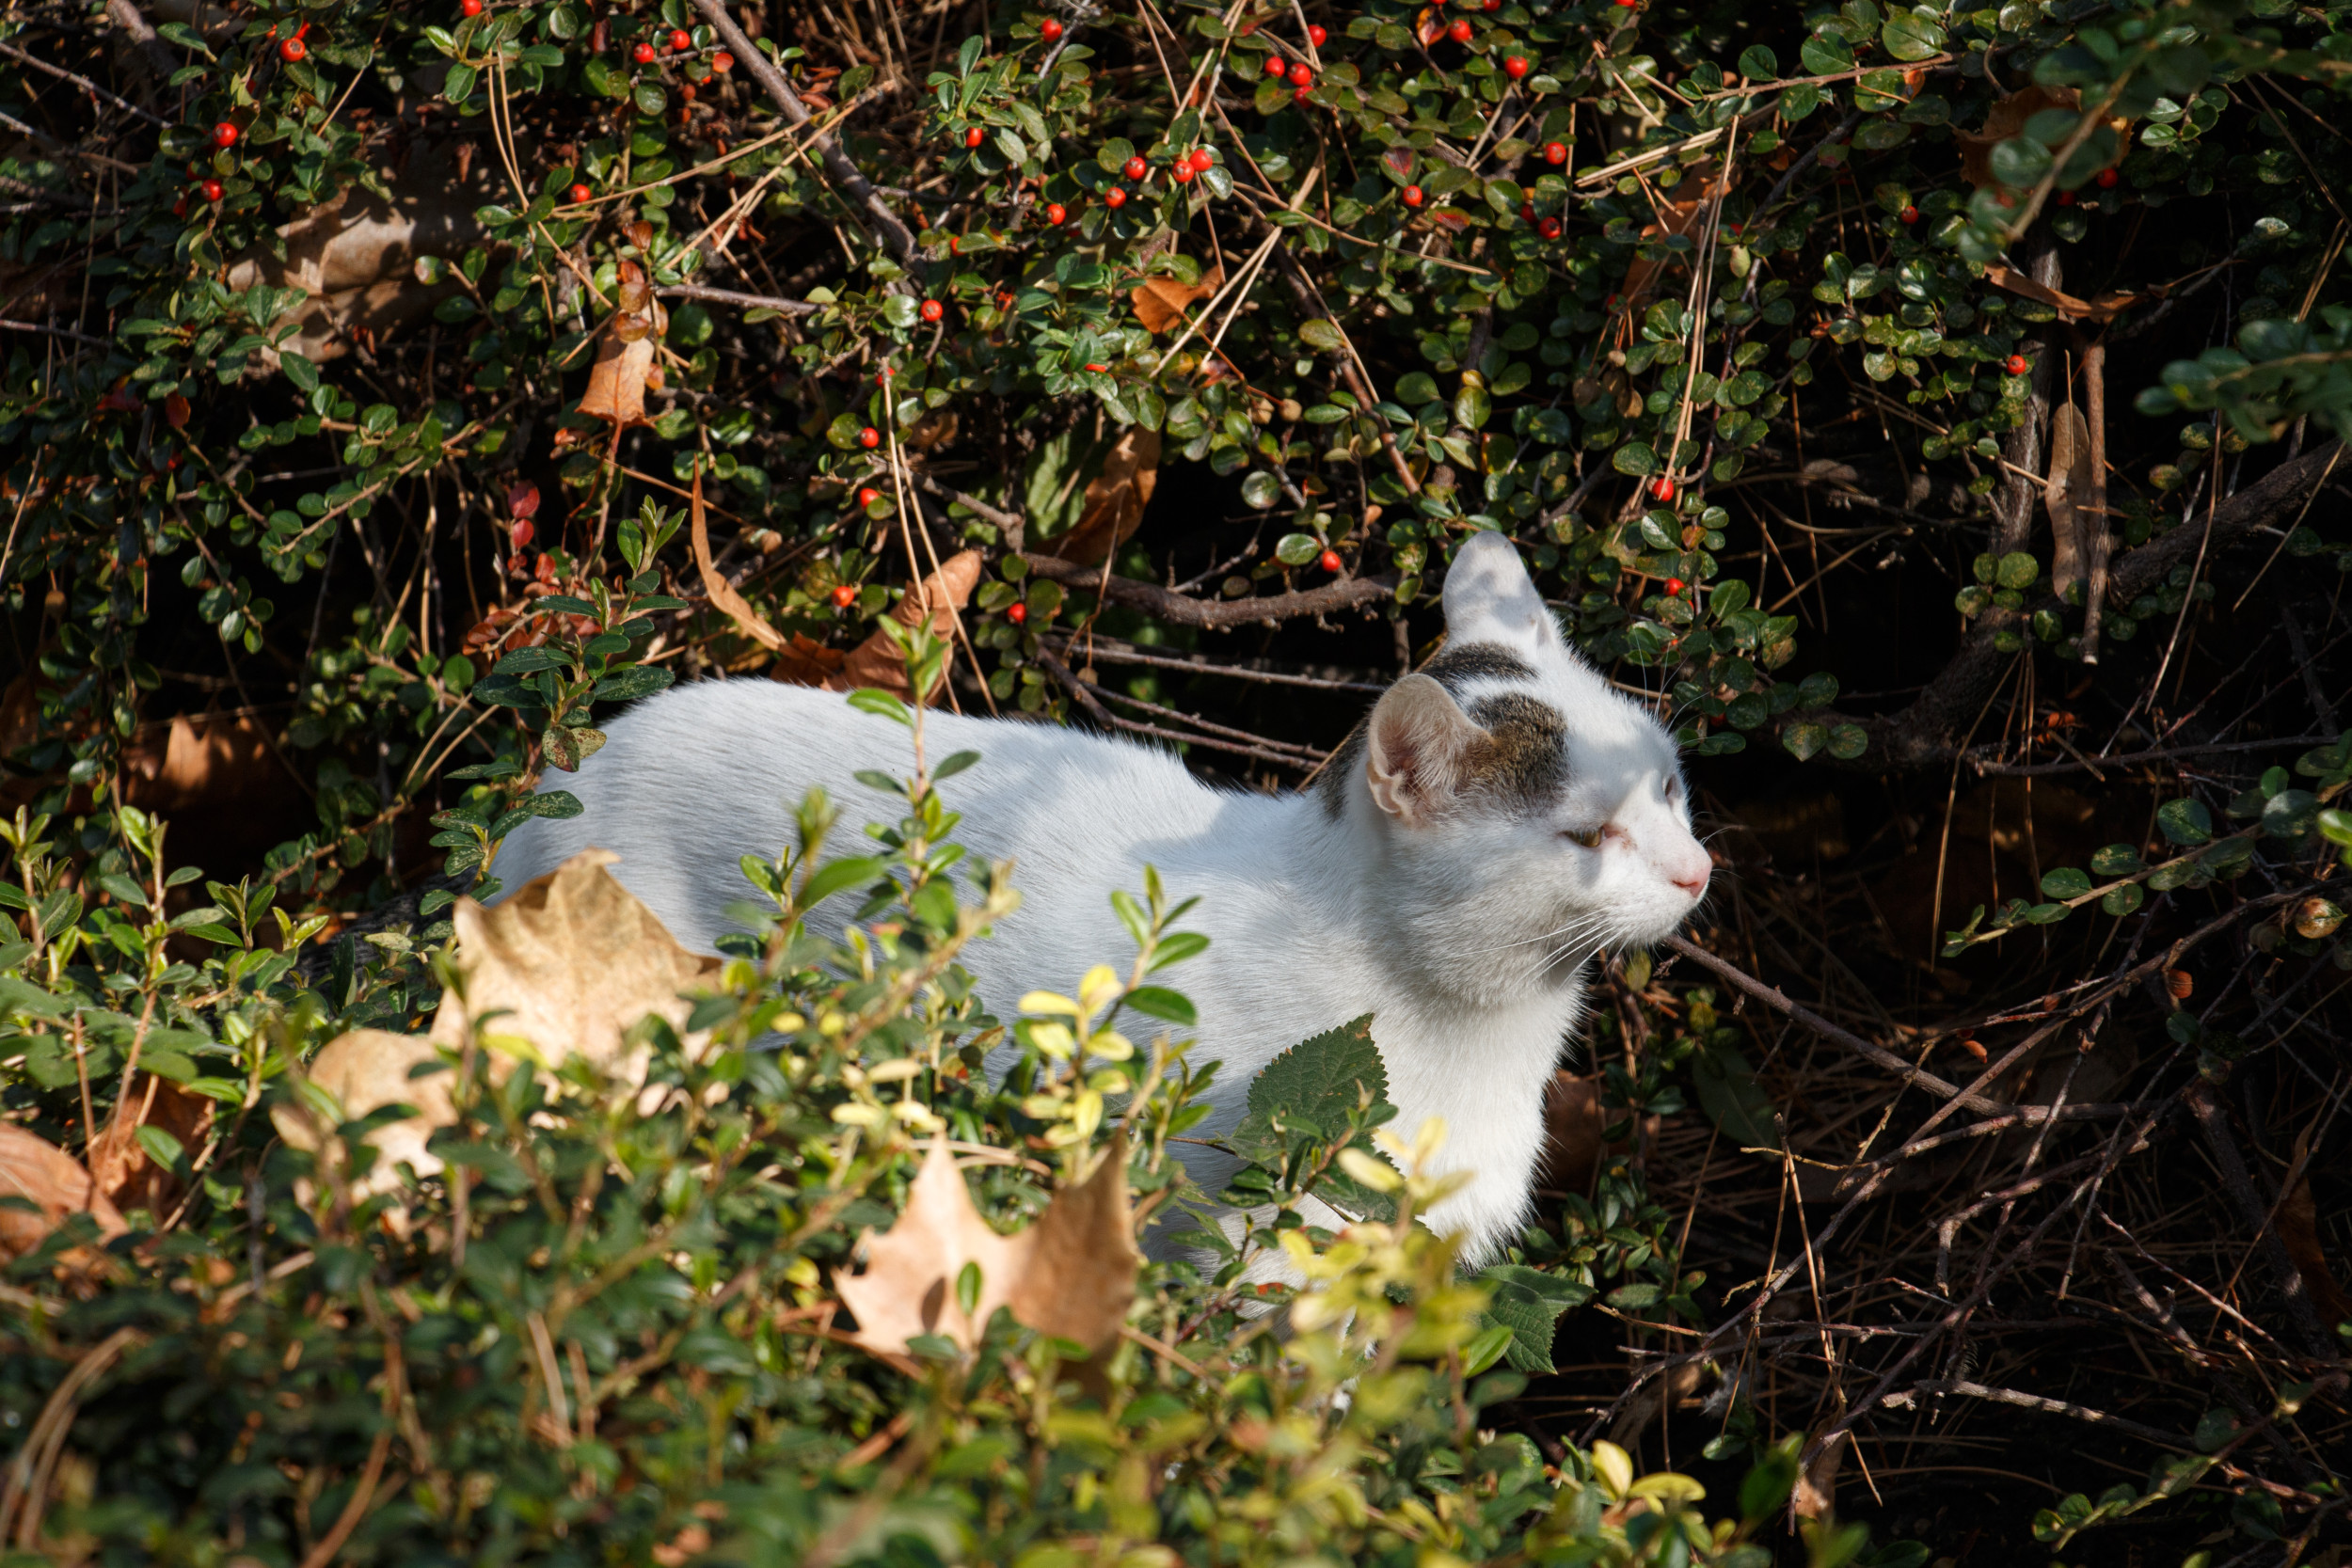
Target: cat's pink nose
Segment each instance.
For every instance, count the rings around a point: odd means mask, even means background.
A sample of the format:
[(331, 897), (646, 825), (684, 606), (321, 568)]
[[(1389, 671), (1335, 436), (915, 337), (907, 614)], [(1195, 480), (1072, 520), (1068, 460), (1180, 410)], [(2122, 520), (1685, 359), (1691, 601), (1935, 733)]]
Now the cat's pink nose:
[(1694, 899), (1703, 895), (1710, 879), (1711, 863), (1702, 859), (1693, 864), (1670, 873), (1669, 879), (1674, 885)]

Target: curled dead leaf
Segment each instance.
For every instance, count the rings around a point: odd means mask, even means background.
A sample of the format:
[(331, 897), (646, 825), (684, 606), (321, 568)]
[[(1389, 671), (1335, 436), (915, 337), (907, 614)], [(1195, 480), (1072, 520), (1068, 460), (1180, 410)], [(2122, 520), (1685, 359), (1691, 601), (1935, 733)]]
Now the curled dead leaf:
[(155, 1074), (141, 1074), (141, 1084), (121, 1114), (103, 1131), (89, 1153), (88, 1167), (103, 1191), (118, 1209), (146, 1209), (159, 1216), (167, 1212), (183, 1189), (169, 1167), (156, 1162), (137, 1136), (138, 1128), (150, 1127), (167, 1133), (192, 1156), (214, 1123), (215, 1101)]
[[(944, 1137), (933, 1142), (910, 1190), (907, 1206), (890, 1230), (866, 1242), (865, 1273), (834, 1275), (835, 1291), (858, 1320), (852, 1341), (882, 1355), (905, 1355), (917, 1336), (941, 1336), (972, 1350), (999, 1306), (1032, 1329), (1075, 1342), (1091, 1354), (1114, 1339), (1134, 1299), (1136, 1274), (1143, 1259), (1135, 1245), (1126, 1184), (1124, 1141), (1115, 1137), (1086, 1180), (1059, 1190), (1035, 1226), (1009, 1237), (996, 1233), (976, 1209)], [(959, 1300), (959, 1280), (966, 1265), (978, 1265), (979, 1288), (969, 1314)]]
[(87, 1212), (106, 1238), (121, 1234), (127, 1227), (116, 1207), (103, 1193), (91, 1174), (79, 1161), (26, 1130), (9, 1123), (0, 1123), (0, 1196), (24, 1199), (38, 1207), (38, 1214), (14, 1205), (0, 1208), (0, 1261), (9, 1261), (36, 1250), (45, 1238), (72, 1213)]
[[(684, 950), (659, 919), (604, 869), (619, 857), (589, 848), (490, 908), (462, 897), (453, 908), (453, 960), (465, 979), (462, 1000), (453, 990), (444, 1001), (428, 1037), (361, 1029), (340, 1037), (323, 1049), (308, 1069), (310, 1087), (332, 1096), (332, 1104), (281, 1104), (271, 1113), (280, 1134), (296, 1147), (317, 1151), (336, 1112), (348, 1120), (388, 1104), (407, 1103), (420, 1114), (372, 1132), (370, 1141), (384, 1152), (360, 1192), (393, 1191), (403, 1159), (426, 1175), (440, 1165), (423, 1148), (433, 1130), (455, 1120), (448, 1072), (411, 1077), (412, 1070), (463, 1047), (471, 1019), (498, 1012), (482, 1029), (496, 1079), (533, 1054), (550, 1066), (582, 1058), (631, 1086), (644, 1083), (651, 1047), (628, 1045), (628, 1035), (645, 1016), (659, 1014), (683, 1035), (691, 1005), (682, 994), (705, 986), (722, 960)], [(699, 1051), (707, 1037), (686, 1037), (689, 1053)]]
[(1148, 331), (1160, 335), (1184, 321), (1192, 303), (1215, 294), (1224, 282), (1223, 267), (1215, 265), (1200, 275), (1199, 283), (1187, 286), (1176, 277), (1165, 276), (1151, 277), (1131, 293), (1131, 302), (1138, 319)]
[(667, 316), (642, 271), (633, 261), (623, 261), (617, 292), (618, 308), (597, 337), (597, 353), (578, 411), (611, 421), (617, 429), (649, 422), (644, 411), (644, 393), (661, 388), (658, 341), (666, 333)]
[(1792, 1513), (1802, 1519), (1818, 1519), (1834, 1516), (1836, 1485), (1847, 1441), (1842, 1435), (1832, 1440), (1798, 1478), (1789, 1504)]
[(757, 613), (717, 568), (708, 540), (707, 512), (698, 467), (690, 484), (690, 545), (703, 586), (712, 604), (727, 615), (739, 630), (765, 648), (780, 652), (787, 646), (783, 634)]

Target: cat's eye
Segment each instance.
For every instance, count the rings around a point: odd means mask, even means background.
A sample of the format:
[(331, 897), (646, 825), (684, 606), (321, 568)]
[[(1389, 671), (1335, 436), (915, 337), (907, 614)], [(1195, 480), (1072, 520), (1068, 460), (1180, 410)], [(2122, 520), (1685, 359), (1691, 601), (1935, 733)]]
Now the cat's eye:
[(1598, 848), (1605, 830), (1599, 826), (1586, 831), (1564, 830), (1562, 835), (1588, 848)]

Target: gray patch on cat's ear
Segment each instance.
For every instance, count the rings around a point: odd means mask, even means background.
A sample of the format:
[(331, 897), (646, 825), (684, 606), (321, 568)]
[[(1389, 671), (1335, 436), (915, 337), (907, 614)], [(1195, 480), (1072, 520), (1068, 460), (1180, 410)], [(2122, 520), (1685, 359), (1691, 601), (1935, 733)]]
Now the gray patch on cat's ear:
[(1494, 747), (1493, 737), (1470, 719), (1439, 682), (1422, 673), (1402, 677), (1383, 694), (1367, 722), (1366, 777), (1374, 801), (1386, 813), (1407, 826), (1422, 826), (1441, 813), (1472, 784)]
[(1443, 586), (1442, 604), (1450, 641), (1499, 641), (1528, 652), (1561, 645), (1557, 625), (1532, 582), (1515, 546), (1500, 533), (1483, 531), (1473, 534), (1458, 547)]

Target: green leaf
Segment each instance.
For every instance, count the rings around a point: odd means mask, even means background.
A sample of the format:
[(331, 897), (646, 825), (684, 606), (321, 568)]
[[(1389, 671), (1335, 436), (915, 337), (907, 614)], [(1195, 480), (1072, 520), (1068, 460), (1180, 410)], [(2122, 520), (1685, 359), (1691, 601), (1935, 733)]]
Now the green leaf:
[(1690, 1067), (1700, 1105), (1724, 1135), (1741, 1148), (1780, 1148), (1780, 1135), (1775, 1109), (1757, 1083), (1753, 1069), (1742, 1053), (1730, 1045), (1707, 1045), (1692, 1056)]
[(521, 802), (521, 809), (531, 816), (550, 819), (570, 819), (583, 815), (584, 807), (578, 798), (564, 790), (543, 790)]
[(870, 882), (882, 875), (888, 862), (882, 856), (845, 857), (829, 863), (810, 876), (797, 896), (800, 908), (808, 909), (844, 889)]
[(184, 1157), (184, 1148), (180, 1140), (169, 1132), (159, 1126), (141, 1124), (135, 1130), (135, 1135), (140, 1145), (158, 1164), (167, 1169), (176, 1165)]
[(1263, 469), (1253, 469), (1244, 478), (1241, 488), (1242, 498), (1248, 505), (1262, 511), (1270, 509), (1281, 498), (1281, 486), (1275, 475)]
[(1185, 1027), (1195, 1027), (1198, 1022), (1197, 1009), (1187, 997), (1170, 989), (1153, 986), (1138, 986), (1127, 991), (1122, 999), (1125, 1005), (1145, 1015)]
[(1914, 62), (1930, 58), (1942, 52), (1945, 41), (1944, 30), (1932, 21), (1913, 12), (1896, 11), (1888, 16), (1882, 28), (1881, 37), (1888, 54), (1899, 61)]
[(2068, 900), (2089, 893), (2093, 885), (2090, 877), (2080, 869), (2062, 867), (2045, 874), (2041, 880), (2041, 890), (2046, 898), (2058, 900)]
[(287, 350), (280, 350), (280, 366), (289, 380), (307, 396), (317, 389), (320, 384), (319, 373), (314, 364), (302, 355)]
[(1387, 1102), (1386, 1069), (1371, 1035), (1372, 1014), (1366, 1015), (1295, 1045), (1271, 1060), (1250, 1084), (1246, 1116), (1228, 1140), (1237, 1150), (1264, 1164), (1278, 1164), (1288, 1152), (1287, 1126), (1302, 1120), (1327, 1134), (1344, 1127), (1362, 1102), (1393, 1116)]
[(1319, 353), (1335, 353), (1341, 350), (1343, 341), (1339, 328), (1330, 321), (1318, 318), (1302, 323), (1297, 329), (1299, 339)]
[(2212, 835), (2212, 821), (2210, 813), (2203, 803), (2192, 798), (2183, 798), (2165, 802), (2157, 811), (2157, 823), (2165, 837), (2174, 845), (2194, 846), (2210, 842)]
[(2090, 858), (2090, 869), (2095, 876), (2109, 879), (2136, 875), (2147, 867), (2134, 846), (2121, 843), (2106, 846), (2093, 852)]
[(1315, 560), (1324, 547), (1322, 542), (1313, 536), (1306, 533), (1294, 532), (1283, 535), (1278, 542), (1274, 552), (1278, 560), (1288, 565), (1302, 566)]
[(670, 670), (657, 666), (636, 666), (614, 672), (599, 679), (592, 691), (593, 700), (618, 702), (633, 701), (664, 689), (673, 684), (675, 677)]
[(1828, 727), (1817, 722), (1800, 721), (1788, 724), (1782, 729), (1781, 739), (1784, 748), (1800, 760), (1808, 760), (1825, 746), (1829, 738)]
[(1489, 1290), (1489, 1302), (1480, 1321), (1511, 1331), (1505, 1354), (1513, 1370), (1533, 1373), (1555, 1372), (1551, 1351), (1558, 1320), (1563, 1312), (1591, 1301), (1594, 1289), (1577, 1281), (1524, 1265), (1500, 1263), (1484, 1271), (1474, 1278)]

